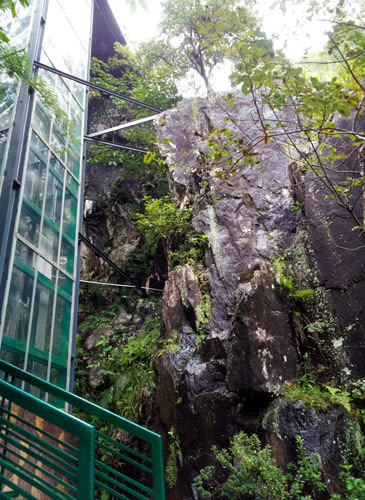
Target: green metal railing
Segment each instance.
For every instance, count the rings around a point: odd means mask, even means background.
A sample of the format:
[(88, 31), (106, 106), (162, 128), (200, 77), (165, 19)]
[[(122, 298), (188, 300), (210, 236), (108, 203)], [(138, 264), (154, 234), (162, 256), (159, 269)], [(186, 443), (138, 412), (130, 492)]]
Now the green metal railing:
[[(0, 368), (5, 374), (0, 384), (0, 500), (12, 498), (68, 500), (72, 499), (85, 500), (165, 500), (165, 493), (161, 436), (43, 380), (0, 360)], [(90, 423), (85, 422), (49, 403), (57, 400), (57, 406), (62, 401)], [(36, 390), (41, 391), (44, 401), (30, 394)]]

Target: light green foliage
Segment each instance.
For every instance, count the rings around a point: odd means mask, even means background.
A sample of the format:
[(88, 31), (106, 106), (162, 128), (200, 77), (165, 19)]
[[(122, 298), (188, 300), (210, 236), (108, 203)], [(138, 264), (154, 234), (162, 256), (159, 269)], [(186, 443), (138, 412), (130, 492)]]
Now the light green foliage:
[[(344, 485), (345, 489), (345, 495), (344, 500), (365, 500), (365, 478), (357, 478), (353, 476), (351, 470), (353, 465), (343, 465), (343, 470), (340, 474), (340, 478)], [(341, 500), (341, 495), (336, 495), (331, 497), (331, 500)]]
[(166, 481), (170, 489), (176, 485), (177, 480), (178, 466), (178, 459), (181, 452), (181, 448), (180, 441), (175, 428), (173, 426), (168, 434), (169, 434), (169, 452), (165, 469)]
[(309, 333), (321, 333), (326, 329), (327, 323), (324, 321), (317, 320), (311, 323), (310, 323), (304, 327)]
[(119, 307), (120, 309), (120, 304), (117, 304), (106, 310), (101, 310), (94, 314), (89, 314), (85, 320), (79, 325), (79, 329), (82, 331), (94, 329), (103, 324), (110, 322), (113, 317), (117, 314)]
[(181, 209), (171, 201), (169, 197), (165, 197), (161, 199), (153, 199), (147, 196), (145, 199), (145, 214), (137, 214), (137, 229), (143, 231), (147, 242), (154, 252), (160, 239), (164, 241), (169, 248), (173, 239), (186, 233), (190, 228), (192, 213), (192, 208), (185, 207)]
[[(312, 1), (306, 3), (309, 18), (314, 11), (328, 20), (330, 29), (327, 50), (334, 63), (336, 74), (332, 79), (326, 81), (307, 73), (303, 68), (288, 61), (280, 51), (275, 53), (271, 41), (264, 37), (255, 43), (238, 40), (233, 43), (232, 50), (238, 58), (233, 76), (236, 83), (241, 84), (243, 93), (250, 94), (253, 99), (256, 112), (255, 122), (261, 131), (261, 141), (264, 145), (273, 140), (286, 141), (288, 154), (295, 160), (302, 171), (309, 172), (326, 187), (329, 198), (333, 198), (339, 206), (346, 210), (355, 229), (359, 231), (359, 237), (365, 238), (364, 228), (364, 215), (360, 205), (365, 185), (364, 172), (353, 170), (340, 178), (332, 172), (343, 172), (345, 156), (337, 150), (347, 144), (346, 156), (362, 160), (365, 137), (363, 133), (352, 133), (354, 124), (362, 112), (362, 104), (365, 93), (363, 81), (365, 74), (365, 28), (362, 23), (352, 19), (353, 11), (348, 14), (341, 1), (327, 2)], [(283, 111), (288, 105), (296, 114), (296, 127), (289, 127), (285, 120)], [(349, 117), (352, 110), (354, 114), (353, 122), (344, 129), (338, 125), (335, 116)], [(365, 14), (364, 5), (359, 3), (356, 8), (359, 19)], [(280, 3), (285, 13), (287, 0)]]
[(203, 80), (207, 88), (209, 88), (209, 79), (214, 68), (226, 58), (230, 56), (230, 48), (232, 41), (236, 38), (244, 39), (246, 32), (251, 29), (255, 22), (248, 8), (240, 6), (238, 0), (186, 0), (179, 2), (169, 0), (164, 3), (163, 19), (160, 26), (161, 32), (161, 37), (143, 44), (141, 48), (149, 59), (173, 71), (175, 78), (185, 78), (190, 70), (195, 71)]
[[(151, 394), (154, 389), (154, 377), (152, 365), (152, 358), (157, 355), (160, 349), (160, 319), (159, 315), (153, 318), (147, 319), (138, 334), (130, 340), (124, 337), (123, 332), (117, 332), (113, 335), (107, 334), (102, 334), (97, 342), (92, 353), (84, 350), (82, 346), (82, 337), (84, 330), (93, 329), (112, 320), (115, 314), (113, 309), (109, 312), (105, 310), (98, 321), (96, 313), (92, 318), (88, 317), (81, 325), (77, 349), (78, 363), (75, 392), (83, 396), (91, 392), (94, 393), (96, 403), (124, 417), (137, 419), (143, 403), (143, 399)], [(96, 380), (87, 382), (90, 369), (94, 369), (98, 377)], [(87, 387), (90, 382), (92, 387)], [(89, 364), (85, 366), (88, 360)]]
[[(156, 318), (148, 321), (138, 335), (133, 339), (123, 348), (115, 347), (108, 351), (108, 356), (107, 361), (103, 369), (103, 375), (108, 375), (110, 380), (110, 386), (100, 394), (99, 400), (99, 404), (127, 418), (136, 418), (141, 406), (142, 398), (153, 392), (154, 388), (154, 378), (151, 358), (158, 350), (158, 342), (160, 335), (160, 319)], [(105, 346), (102, 353), (106, 352)]]
[[(161, 66), (158, 62), (154, 62), (148, 59), (141, 50), (134, 52), (128, 47), (115, 42), (115, 55), (108, 59), (107, 63), (93, 58), (91, 70), (93, 77), (93, 82), (111, 90), (125, 94), (134, 99), (144, 102), (162, 109), (168, 109), (179, 100), (177, 88), (170, 71), (165, 66)], [(113, 102), (117, 104), (120, 108), (125, 110), (127, 115), (132, 119), (153, 114), (150, 110), (138, 107), (116, 97), (112, 97)], [(131, 130), (126, 133), (128, 138), (131, 134), (140, 134), (141, 127), (139, 127), (135, 130)], [(95, 90), (94, 95), (101, 96)], [(142, 135), (145, 133), (142, 127)]]
[(150, 197), (145, 197), (145, 212), (136, 214), (137, 220), (136, 227), (144, 233), (147, 248), (151, 254), (155, 253), (158, 243), (161, 241), (169, 268), (173, 264), (177, 264), (198, 256), (206, 244), (207, 238), (205, 235), (200, 235), (192, 228), (192, 207), (187, 207), (179, 208), (178, 204), (173, 203), (168, 196), (158, 199), (154, 199)]
[(206, 329), (209, 323), (211, 316), (211, 297), (209, 292), (207, 289), (207, 284), (203, 278), (199, 276), (200, 296), (200, 302), (197, 306), (196, 311), (196, 341), (198, 346), (205, 338), (206, 336)]
[[(24, 7), (28, 6), (30, 1), (26, 0), (0, 0), (0, 13), (2, 12), (7, 13), (7, 11), (10, 11), (13, 18), (17, 17), (16, 10), (19, 4)], [(0, 25), (0, 46), (4, 43), (9, 43), (10, 40), (4, 32), (3, 28)]]
[(314, 380), (304, 375), (303, 377), (299, 378), (296, 383), (285, 383), (283, 386), (283, 392), (282, 396), (284, 401), (294, 403), (298, 401), (302, 401), (305, 407), (316, 410), (323, 411), (332, 406), (342, 406), (349, 412), (352, 410), (350, 393), (328, 385), (323, 386), (319, 384)]
[(297, 288), (293, 277), (285, 274), (285, 270), (286, 266), (285, 261), (283, 257), (279, 257), (274, 260), (274, 265), (276, 269), (276, 276), (278, 281), (290, 298), (295, 300), (308, 298), (312, 295), (313, 291), (312, 289), (297, 290)]
[(194, 481), (194, 485), (202, 498), (211, 498), (214, 492), (214, 498), (218, 498), (216, 494), (220, 490), (221, 497), (233, 500), (240, 500), (245, 495), (254, 495), (257, 500), (293, 500), (312, 499), (317, 497), (312, 495), (324, 490), (325, 486), (322, 480), (319, 465), (319, 460), (317, 454), (309, 454), (305, 452), (303, 439), (298, 436), (297, 441), (297, 460), (295, 464), (289, 464), (288, 468), (291, 472), (287, 474), (277, 467), (271, 455), (271, 449), (269, 445), (263, 447), (255, 434), (249, 436), (242, 431), (232, 438), (230, 449), (218, 451), (214, 446), (213, 451), (220, 467), (228, 471), (228, 478), (222, 486), (214, 484), (214, 477), (217, 467), (209, 466), (202, 470)]
[(162, 348), (157, 355), (161, 356), (163, 353), (168, 351), (174, 353), (178, 352), (179, 350), (178, 334), (177, 330), (173, 330), (171, 333), (171, 337), (170, 338), (165, 340)]

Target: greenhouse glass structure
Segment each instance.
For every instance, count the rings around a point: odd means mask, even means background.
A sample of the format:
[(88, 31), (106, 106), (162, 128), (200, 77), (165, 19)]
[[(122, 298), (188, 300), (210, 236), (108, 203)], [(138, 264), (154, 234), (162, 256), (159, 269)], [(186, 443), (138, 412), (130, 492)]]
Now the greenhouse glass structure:
[[(57, 117), (28, 84), (0, 73), (0, 498), (54, 499), (135, 498), (161, 500), (165, 499), (163, 471), (161, 437), (154, 433), (72, 394), (79, 272), (79, 234), (82, 223), (84, 168), (84, 138), (86, 134), (87, 102), (90, 54), (103, 58), (108, 56), (107, 45), (112, 46), (114, 41), (124, 41), (106, 0), (30, 0), (27, 8), (18, 7), (17, 18), (1, 18), (1, 24), (16, 50), (24, 50), (28, 55), (33, 72), (48, 84), (65, 118)], [(95, 430), (102, 428), (101, 421), (117, 429), (114, 435), (132, 436), (124, 444)], [(102, 450), (103, 456), (112, 455), (111, 464), (119, 464), (115, 469), (98, 460), (98, 449)], [(130, 446), (139, 441), (145, 444), (136, 448), (150, 450), (146, 455)], [(73, 415), (71, 409), (86, 417), (88, 424)], [(105, 34), (103, 44), (94, 38)]]
[[(2, 305), (1, 312), (1, 358), (61, 387), (70, 388), (72, 348), (72, 320), (76, 304), (78, 233), (79, 229), (83, 157), (82, 142), (85, 112), (85, 87), (51, 72), (39, 68), (38, 75), (45, 80), (56, 95), (59, 105), (73, 125), (67, 135), (60, 120), (55, 119), (38, 96), (31, 92), (26, 84), (3, 77), (1, 84), (0, 125), (0, 163), (1, 167), (0, 190), (0, 231), (1, 253), (0, 269)], [(89, 0), (65, 1), (52, 0), (47, 8), (47, 2), (33, 2), (27, 9), (19, 10), (19, 18), (10, 18), (6, 27), (11, 41), (19, 49), (29, 48), (29, 58), (82, 78), (87, 78), (91, 15), (92, 11)]]

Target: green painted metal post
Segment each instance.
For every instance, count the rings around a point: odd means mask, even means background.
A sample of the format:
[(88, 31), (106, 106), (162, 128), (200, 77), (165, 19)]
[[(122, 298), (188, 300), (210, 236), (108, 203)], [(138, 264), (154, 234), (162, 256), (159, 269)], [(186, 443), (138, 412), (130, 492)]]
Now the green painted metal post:
[(82, 433), (79, 437), (79, 452), (78, 475), (77, 496), (77, 500), (94, 500), (94, 460), (95, 438), (95, 430), (93, 426), (83, 429)]
[(153, 467), (153, 484), (154, 500), (165, 500), (165, 489), (164, 470), (163, 461), (162, 440), (161, 436), (155, 436), (151, 443), (152, 447)]

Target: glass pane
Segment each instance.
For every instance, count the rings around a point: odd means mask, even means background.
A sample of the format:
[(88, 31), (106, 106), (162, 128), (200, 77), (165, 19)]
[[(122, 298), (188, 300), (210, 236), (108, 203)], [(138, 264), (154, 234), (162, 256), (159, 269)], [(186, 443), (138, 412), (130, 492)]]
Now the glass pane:
[(56, 126), (55, 125), (52, 132), (51, 145), (52, 151), (58, 155), (62, 161), (65, 161), (66, 149), (66, 139), (62, 131)]
[[(43, 363), (39, 362), (33, 360), (30, 352), (29, 357), (27, 364), (26, 371), (45, 380), (47, 379), (47, 363)], [(36, 397), (40, 399), (45, 399), (45, 391), (42, 390), (36, 387), (25, 384), (24, 388), (25, 392), (29, 393)]]
[[(50, 168), (47, 184), (45, 206), (45, 215), (60, 227), (61, 221), (62, 202), (63, 186), (63, 182), (59, 181), (60, 177), (57, 175), (57, 171)], [(56, 159), (56, 164), (60, 165)]]
[(36, 255), (28, 246), (24, 244), (19, 240), (18, 240), (16, 244), (15, 255), (15, 259), (23, 263), (29, 268), (33, 271), (35, 267), (35, 263)]
[[(12, 81), (5, 75), (1, 74), (0, 95), (0, 129), (4, 129), (9, 127), (11, 123), (12, 119), (12, 114), (14, 110), (15, 104), (14, 105), (17, 89), (18, 84)], [(8, 80), (8, 82), (5, 81)]]
[[(51, 367), (50, 380), (51, 383), (65, 389), (66, 387), (66, 382), (67, 372), (66, 367), (64, 368), (58, 366), (54, 366), (52, 365)], [(62, 401), (49, 398), (50, 403), (60, 407), (64, 406), (64, 403)]]
[(40, 135), (43, 138), (48, 142), (49, 141), (51, 125), (51, 117), (49, 112), (44, 106), (42, 102), (37, 98), (33, 120), (33, 125), (35, 129)]
[(30, 148), (29, 156), (25, 181), (24, 196), (33, 202), (41, 210), (44, 197), (44, 193), (45, 187), (47, 166), (48, 150), (44, 143), (39, 139), (37, 135), (33, 133)]
[(54, 298), (54, 290), (53, 290), (38, 280), (36, 290), (31, 330), (30, 345), (40, 351), (47, 353), (47, 359), (50, 343), (50, 338), (52, 325)]
[(10, 39), (12, 45), (19, 49), (23, 49), (27, 46), (29, 37), (30, 29), (30, 19), (32, 11), (32, 7), (30, 6), (25, 8), (21, 7), (17, 8), (17, 17), (13, 18), (10, 11), (6, 11), (1, 14), (2, 17), (1, 24), (5, 32)]
[(19, 234), (28, 240), (32, 245), (37, 246), (38, 245), (40, 228), (41, 217), (41, 213), (39, 209), (30, 202), (25, 199), (23, 201), (20, 217), (18, 230)]
[(57, 263), (58, 258), (59, 236), (59, 230), (53, 226), (49, 225), (45, 219), (44, 223), (40, 243), (40, 250), (43, 255), (48, 259), (53, 261)]
[(79, 178), (81, 161), (81, 146), (79, 142), (78, 145), (79, 150), (75, 152), (75, 148), (76, 150), (77, 144), (75, 144), (69, 145), (69, 149), (67, 155), (67, 159), (66, 164), (71, 171), (72, 171), (76, 178)]
[[(41, 282), (42, 281), (45, 282), (49, 287), (54, 288), (54, 285), (56, 281), (56, 268), (54, 267), (48, 262), (44, 259), (38, 255), (37, 257), (37, 261), (36, 266), (37, 269), (41, 275), (39, 278)], [(43, 279), (46, 278), (46, 280)]]
[[(9, 363), (22, 369), (24, 368), (24, 360), (25, 356), (24, 353), (20, 352), (16, 349), (6, 344), (6, 337), (2, 343), (0, 353), (0, 358), (5, 361)], [(21, 387), (22, 383), (20, 379), (16, 379), (12, 381), (12, 385), (17, 387)], [(0, 372), (1, 374), (1, 379), (4, 380), (4, 372)]]
[(5, 320), (4, 325), (4, 336), (18, 340), (25, 343), (27, 338), (33, 286), (34, 281), (32, 277), (25, 272), (15, 267), (13, 269), (10, 288)]
[(84, 85), (78, 84), (75, 82), (73, 82), (73, 86), (72, 87), (74, 96), (75, 96), (78, 102), (84, 110), (85, 100), (85, 94), (86, 88)]
[(68, 273), (73, 274), (74, 272), (75, 248), (75, 246), (69, 242), (66, 238), (63, 237), (62, 240), (61, 245), (60, 262), (59, 262), (61, 267), (67, 271)]
[[(59, 69), (66, 72), (85, 79), (86, 65), (86, 52), (74, 30), (70, 24), (64, 12), (61, 8), (58, 2), (53, 2), (48, 11), (47, 22), (45, 27), (44, 46), (44, 50), (54, 66)], [(86, 12), (82, 13), (82, 17), (90, 15), (90, 7)], [(77, 8), (76, 2), (73, 2), (73, 9)]]
[(56, 85), (54, 91), (56, 95), (59, 107), (67, 114), (68, 114), (69, 107), (70, 101), (70, 91), (67, 85), (68, 81), (66, 84), (61, 77), (57, 76), (56, 83)]
[(7, 131), (0, 132), (0, 174), (2, 170), (3, 161), (5, 153), (6, 144), (8, 136), (8, 131), (6, 130)]
[(78, 202), (77, 204), (78, 190), (79, 184), (74, 180), (70, 174), (66, 173), (66, 186), (64, 204), (63, 227), (63, 233), (68, 235), (72, 240), (75, 240), (76, 232), (77, 214)]
[(91, 10), (87, 3), (83, 0), (79, 0), (76, 2), (73, 0), (63, 0), (60, 3), (69, 20), (73, 27), (75, 32), (86, 50), (88, 50), (90, 30), (90, 18)]
[(71, 314), (71, 302), (70, 302), (59, 295), (57, 298), (56, 312), (55, 319), (54, 332), (52, 350), (52, 355), (63, 358), (66, 360), (68, 355), (68, 346), (70, 330)]
[(60, 291), (63, 295), (67, 294), (69, 296), (69, 300), (71, 300), (73, 289), (73, 281), (61, 272), (59, 272), (58, 287), (59, 293)]

